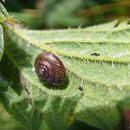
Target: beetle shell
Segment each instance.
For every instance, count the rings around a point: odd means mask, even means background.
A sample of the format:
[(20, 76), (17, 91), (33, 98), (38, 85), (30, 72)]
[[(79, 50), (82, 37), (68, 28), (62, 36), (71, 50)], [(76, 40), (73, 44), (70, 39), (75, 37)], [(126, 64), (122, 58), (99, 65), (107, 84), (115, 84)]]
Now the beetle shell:
[(42, 53), (38, 55), (35, 61), (35, 69), (36, 73), (41, 81), (43, 81), (43, 83), (50, 85), (54, 85), (54, 86), (58, 85), (62, 85), (63, 84), (65, 80), (66, 74), (65, 68), (61, 60), (55, 55), (50, 52), (44, 51)]

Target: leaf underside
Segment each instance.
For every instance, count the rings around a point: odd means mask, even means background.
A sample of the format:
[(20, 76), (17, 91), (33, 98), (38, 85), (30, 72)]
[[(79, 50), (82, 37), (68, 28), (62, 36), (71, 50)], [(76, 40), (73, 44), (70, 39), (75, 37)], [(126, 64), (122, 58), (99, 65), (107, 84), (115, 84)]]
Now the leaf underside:
[(0, 26), (0, 60), (1, 60), (3, 53), (4, 46), (3, 43), (3, 29), (1, 25)]
[[(129, 101), (130, 97), (130, 28), (127, 22), (118, 23), (118, 21), (114, 21), (112, 22), (83, 29), (76, 29), (44, 31), (38, 31), (15, 28), (6, 28), (5, 36), (7, 37), (5, 43), (5, 53), (0, 66), (0, 70), (7, 83), (3, 83), (0, 87), (2, 88), (1, 99), (6, 109), (29, 130), (38, 130), (42, 129), (51, 130), (65, 130), (76, 120), (80, 120), (101, 129), (105, 129), (110, 130), (115, 128), (121, 120), (121, 108), (126, 107), (130, 107)], [(34, 70), (34, 62), (36, 57), (43, 49), (50, 51), (57, 55), (61, 59), (65, 66), (67, 74), (68, 82), (64, 85), (57, 88), (49, 88), (40, 82)], [(83, 87), (83, 91), (79, 90), (79, 86)]]

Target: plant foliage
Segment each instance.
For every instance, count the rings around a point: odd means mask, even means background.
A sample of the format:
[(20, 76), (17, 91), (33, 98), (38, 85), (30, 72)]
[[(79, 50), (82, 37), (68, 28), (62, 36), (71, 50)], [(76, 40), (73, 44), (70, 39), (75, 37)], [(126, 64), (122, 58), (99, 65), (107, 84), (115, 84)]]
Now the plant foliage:
[[(117, 21), (82, 29), (73, 29), (46, 31), (28, 30), (22, 28), (13, 21), (11, 20), (7, 21), (7, 12), (5, 12), (4, 7), (1, 6), (1, 24), (0, 43), (3, 44), (3, 34), (2, 30), (4, 29), (4, 41), (5, 51), (0, 66), (0, 71), (2, 77), (0, 87), (0, 99), (7, 111), (11, 113), (27, 130), (66, 130), (71, 124), (77, 120), (80, 120), (97, 128), (111, 130), (117, 127), (117, 125), (122, 121), (121, 113), (123, 108), (130, 108), (130, 67), (130, 29), (129, 24), (125, 21), (121, 23)], [(51, 88), (46, 86), (40, 82), (34, 70), (34, 63), (36, 56), (44, 49), (57, 55), (63, 62), (66, 68), (68, 81), (64, 85), (57, 88)], [(78, 88), (83, 87), (82, 91)]]

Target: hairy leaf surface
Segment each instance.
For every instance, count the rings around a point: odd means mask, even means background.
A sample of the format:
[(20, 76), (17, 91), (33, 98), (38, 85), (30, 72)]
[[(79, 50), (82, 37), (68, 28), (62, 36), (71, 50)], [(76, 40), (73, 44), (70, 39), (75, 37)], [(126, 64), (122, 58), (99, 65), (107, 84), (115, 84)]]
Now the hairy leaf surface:
[[(44, 31), (39, 31), (29, 30), (11, 27), (6, 27), (6, 35), (7, 37), (5, 47), (5, 54), (0, 67), (2, 73), (9, 82), (7, 89), (2, 93), (4, 98), (2, 101), (9, 112), (13, 114), (15, 118), (21, 122), (28, 130), (44, 129), (49, 130), (65, 130), (76, 120), (80, 120), (101, 129), (105, 129), (112, 130), (119, 124), (122, 118), (120, 109), (124, 107), (130, 107), (129, 101), (130, 97), (130, 28), (126, 21), (119, 24), (117, 21), (116, 21), (105, 24), (81, 29), (76, 29)], [(67, 72), (68, 80), (64, 85), (57, 88), (49, 88), (40, 82), (34, 70), (34, 62), (36, 57), (43, 49), (50, 51), (59, 57), (64, 64)], [(2, 71), (4, 67), (8, 67), (8, 71)], [(78, 88), (83, 87), (82, 91)]]

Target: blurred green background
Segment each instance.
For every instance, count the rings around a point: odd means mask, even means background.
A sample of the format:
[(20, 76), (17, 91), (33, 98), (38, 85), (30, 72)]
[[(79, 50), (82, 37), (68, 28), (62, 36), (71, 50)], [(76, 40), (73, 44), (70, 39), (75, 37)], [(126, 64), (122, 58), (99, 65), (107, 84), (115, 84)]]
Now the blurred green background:
[(113, 20), (113, 19), (117, 19), (121, 20), (124, 19), (128, 19), (130, 15), (130, 0), (12, 0), (6, 0), (6, 3), (4, 4), (9, 12), (10, 12), (10, 14), (14, 16), (22, 22), (20, 23), (22, 23), (30, 28), (41, 29), (62, 28), (66, 28), (71, 27), (69, 28), (78, 27), (83, 27), (85, 26), (97, 24)]
[[(26, 27), (33, 29), (51, 29), (70, 28), (80, 28), (110, 21), (117, 19), (121, 20), (126, 19), (130, 20), (129, 19), (130, 15), (130, 0), (5, 0), (4, 6), (6, 7), (8, 11), (12, 16), (16, 18)], [(0, 105), (0, 130), (24, 130), (20, 125), (20, 124), (13, 119), (9, 114), (8, 115), (1, 104)], [(75, 121), (77, 122), (73, 124), (72, 125), (69, 130), (96, 130), (96, 129), (83, 123), (79, 121)]]

